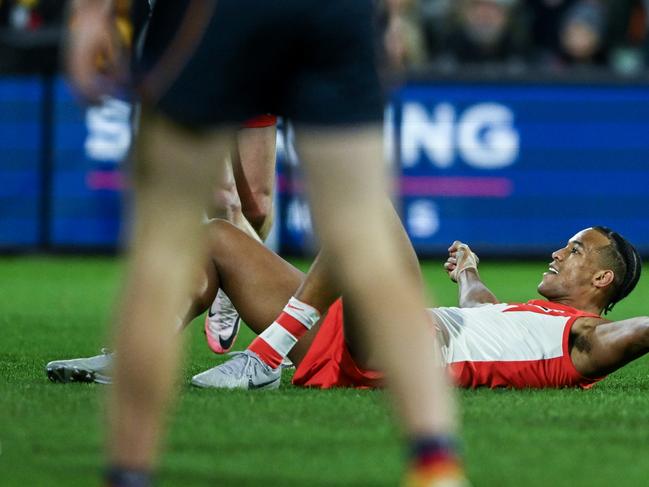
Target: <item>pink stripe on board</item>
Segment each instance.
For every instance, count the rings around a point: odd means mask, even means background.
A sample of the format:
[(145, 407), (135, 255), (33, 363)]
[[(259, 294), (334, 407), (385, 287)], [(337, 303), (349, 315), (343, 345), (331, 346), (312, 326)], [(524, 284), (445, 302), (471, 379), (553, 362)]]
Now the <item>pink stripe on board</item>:
[[(505, 198), (511, 196), (514, 187), (511, 179), (495, 177), (446, 177), (402, 176), (399, 183), (402, 196), (433, 196), (456, 197), (478, 197)], [(292, 179), (284, 175), (279, 175), (277, 181), (279, 193), (303, 193), (305, 189), (303, 181)]]
[(96, 190), (104, 190), (121, 191), (127, 187), (126, 180), (124, 176), (121, 172), (113, 170), (95, 170), (89, 172), (86, 177), (86, 183), (89, 189)]
[(510, 196), (513, 191), (513, 184), (511, 180), (506, 178), (470, 177), (416, 177), (412, 176), (408, 177), (405, 176), (401, 178), (400, 185), (402, 195), (407, 196), (434, 196), (457, 197), (485, 197), (504, 198)]

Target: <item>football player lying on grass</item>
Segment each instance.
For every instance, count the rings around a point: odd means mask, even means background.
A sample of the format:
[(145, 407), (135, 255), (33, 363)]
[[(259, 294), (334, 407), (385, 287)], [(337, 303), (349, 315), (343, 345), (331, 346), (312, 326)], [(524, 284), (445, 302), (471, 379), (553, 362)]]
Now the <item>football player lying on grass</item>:
[[(453, 242), (444, 269), (459, 288), (459, 307), (430, 308), (431, 333), (437, 333), (442, 343), (442, 361), (459, 387), (500, 387), (523, 388), (590, 387), (607, 375), (649, 351), (649, 317), (640, 317), (613, 322), (601, 317), (633, 290), (640, 277), (641, 261), (634, 247), (618, 234), (604, 227), (594, 227), (580, 231), (563, 247), (552, 254), (552, 260), (537, 289), (544, 298), (521, 303), (501, 303), (479, 278), (477, 257), (465, 243)], [(208, 388), (275, 389), (280, 385), (281, 359), (287, 356), (296, 366), (292, 384), (319, 388), (342, 387), (376, 387), (382, 384), (382, 375), (354, 324), (354, 310), (344, 306), (341, 299), (337, 300), (319, 322), (299, 340), (291, 340), (290, 329), (300, 325), (309, 309), (284, 306), (303, 280), (304, 274), (256, 241), (225, 221), (216, 221), (212, 224), (211, 240), (212, 258), (184, 321), (186, 323), (207, 309), (219, 288), (224, 289), (249, 327), (259, 335), (251, 345), (258, 353), (248, 350), (233, 353), (233, 358), (192, 378), (192, 385)], [(109, 368), (112, 357), (108, 354), (89, 358), (50, 362), (46, 367), (49, 379), (60, 382), (83, 381), (110, 382)], [(410, 261), (405, 267), (413, 272)], [(278, 315), (276, 322), (266, 327)]]

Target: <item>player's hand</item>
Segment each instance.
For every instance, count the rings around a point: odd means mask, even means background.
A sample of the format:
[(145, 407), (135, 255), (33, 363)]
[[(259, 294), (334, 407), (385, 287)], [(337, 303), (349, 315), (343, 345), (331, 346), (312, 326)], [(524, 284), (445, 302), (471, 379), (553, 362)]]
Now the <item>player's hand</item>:
[(65, 52), (65, 62), (69, 78), (79, 94), (91, 102), (97, 102), (102, 95), (109, 93), (115, 89), (118, 83), (126, 77), (126, 67), (125, 50), (120, 42), (118, 33), (115, 26), (112, 0), (77, 0), (72, 3)]
[(479, 259), (476, 254), (472, 252), (468, 245), (455, 240), (448, 250), (449, 256), (444, 264), (444, 268), (447, 273), (453, 282), (457, 282), (460, 273), (468, 269), (477, 269), (479, 261)]

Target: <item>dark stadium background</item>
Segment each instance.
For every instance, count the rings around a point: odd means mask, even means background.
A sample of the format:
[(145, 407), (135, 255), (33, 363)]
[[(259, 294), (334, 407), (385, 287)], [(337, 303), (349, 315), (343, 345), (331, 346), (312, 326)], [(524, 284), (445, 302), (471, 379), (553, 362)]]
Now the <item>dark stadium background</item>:
[[(440, 256), (455, 238), (471, 243), (482, 255), (542, 257), (581, 228), (597, 224), (610, 226), (634, 242), (645, 255), (649, 253), (649, 227), (644, 209), (649, 205), (649, 88), (647, 84), (647, 17), (643, 1), (567, 0), (560, 1), (468, 0), (426, 0), (410, 5), (399, 28), (407, 46), (407, 82), (399, 89), (391, 89), (386, 109), (386, 150), (400, 175), (399, 196), (404, 223), (421, 257)], [(133, 107), (123, 98), (87, 109), (78, 104), (59, 71), (61, 4), (53, 1), (0, 1), (0, 230), (1, 251), (114, 251), (119, 245), (123, 219), (122, 192), (128, 182), (122, 172), (131, 137), (129, 122)], [(282, 122), (278, 137), (277, 219), (271, 245), (286, 254), (304, 254), (311, 242), (308, 209), (303, 199), (289, 123)], [(570, 50), (569, 33), (575, 25), (597, 39), (591, 52)]]

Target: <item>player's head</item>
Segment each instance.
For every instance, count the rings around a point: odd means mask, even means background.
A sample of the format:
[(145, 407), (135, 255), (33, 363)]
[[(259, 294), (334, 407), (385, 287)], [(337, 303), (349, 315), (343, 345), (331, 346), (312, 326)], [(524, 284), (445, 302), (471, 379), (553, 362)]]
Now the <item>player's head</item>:
[(556, 251), (552, 255), (553, 260), (538, 287), (539, 293), (548, 299), (555, 300), (566, 299), (575, 302), (592, 304), (607, 312), (611, 310), (615, 304), (624, 298), (633, 290), (639, 279), (641, 271), (641, 260), (635, 248), (619, 234), (605, 227), (597, 226), (580, 231), (571, 238), (565, 247)]

